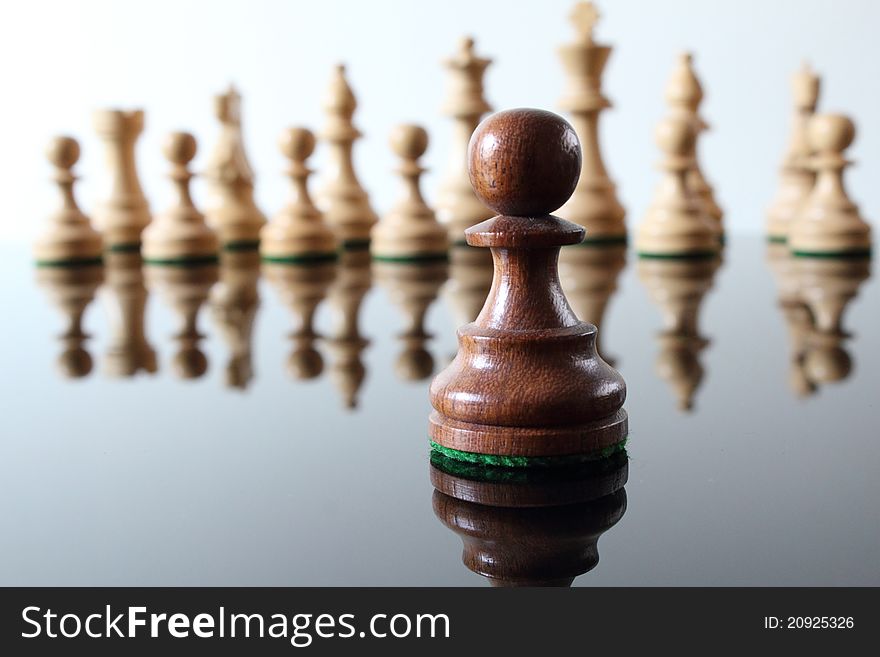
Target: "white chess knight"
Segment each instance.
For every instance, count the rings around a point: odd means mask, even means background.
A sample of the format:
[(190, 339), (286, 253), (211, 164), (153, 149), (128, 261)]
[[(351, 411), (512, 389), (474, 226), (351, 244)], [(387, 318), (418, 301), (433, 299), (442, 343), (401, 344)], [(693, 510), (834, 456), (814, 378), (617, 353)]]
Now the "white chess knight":
[(855, 125), (848, 117), (838, 114), (819, 114), (810, 119), (807, 130), (808, 145), (813, 154), (809, 160), (817, 178), (812, 190), (800, 208), (790, 227), (788, 242), (791, 249), (796, 255), (867, 255), (871, 250), (871, 228), (860, 215), (858, 206), (848, 197), (843, 181), (844, 171), (852, 163), (842, 155), (855, 139)]
[(215, 97), (215, 113), (221, 125), (221, 132), (204, 172), (204, 177), (209, 182), (210, 200), (205, 212), (207, 222), (217, 233), (222, 245), (233, 247), (253, 247), (257, 245), (261, 228), (266, 222), (266, 218), (254, 202), (254, 173), (246, 155), (243, 138), (241, 112), (241, 95), (231, 85), (226, 92)]

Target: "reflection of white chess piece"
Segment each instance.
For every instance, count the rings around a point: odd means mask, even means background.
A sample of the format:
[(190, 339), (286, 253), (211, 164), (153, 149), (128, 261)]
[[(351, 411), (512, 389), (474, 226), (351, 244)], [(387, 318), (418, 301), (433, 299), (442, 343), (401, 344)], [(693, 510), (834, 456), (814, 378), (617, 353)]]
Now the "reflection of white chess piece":
[(679, 410), (689, 412), (693, 409), (695, 395), (703, 379), (704, 371), (700, 358), (701, 352), (711, 343), (700, 335), (699, 324), (699, 315), (704, 297), (713, 286), (715, 274), (720, 264), (720, 257), (709, 259), (640, 259), (637, 265), (637, 273), (652, 299), (661, 310), (663, 321), (663, 328), (656, 337), (660, 347), (656, 363), (657, 374), (674, 390)]
[(287, 362), (288, 370), (293, 378), (300, 380), (309, 380), (317, 378), (324, 371), (324, 358), (315, 345), (319, 337), (314, 328), (314, 320), (316, 311), (321, 302), (326, 298), (328, 289), (335, 279), (336, 269), (334, 263), (320, 263), (305, 265), (296, 265), (284, 263), (267, 262), (263, 264), (263, 272), (267, 281), (274, 289), (282, 304), (290, 310), (293, 317), (293, 328), (289, 335), (293, 346)]
[(378, 219), (369, 202), (368, 196), (358, 180), (354, 170), (352, 149), (354, 141), (362, 135), (353, 125), (352, 118), (358, 104), (345, 76), (345, 67), (339, 64), (335, 69), (331, 85), (323, 105), (327, 118), (327, 122), (320, 136), (330, 147), (325, 184), (318, 194), (318, 200), (325, 214), (325, 219), (344, 247), (362, 247), (369, 243), (370, 230)]
[(450, 242), (454, 244), (464, 243), (464, 229), (491, 217), (495, 214), (483, 205), (474, 194), (467, 171), (467, 150), (470, 137), (484, 114), (492, 110), (484, 97), (483, 78), (486, 70), (491, 63), (490, 59), (479, 57), (474, 53), (474, 40), (468, 37), (461, 40), (458, 52), (443, 63), (448, 72), (448, 96), (442, 112), (454, 120), (454, 128), (449, 153), (449, 163), (444, 177), (438, 189), (436, 207), (438, 220), (447, 228)]
[(37, 281), (39, 286), (44, 289), (54, 305), (66, 318), (66, 327), (59, 337), (64, 349), (58, 358), (58, 367), (64, 377), (71, 378), (80, 378), (86, 376), (93, 370), (93, 358), (84, 346), (89, 336), (82, 329), (82, 321), (85, 311), (93, 300), (96, 292), (103, 279), (103, 270), (101, 265), (90, 265), (66, 267), (62, 266), (44, 267), (37, 268)]
[(371, 261), (369, 252), (359, 251), (342, 252), (335, 281), (329, 290), (327, 300), (333, 316), (334, 325), (331, 335), (326, 341), (329, 350), (333, 356), (330, 375), (337, 388), (342, 394), (345, 407), (353, 410), (357, 405), (359, 392), (366, 377), (366, 369), (361, 355), (370, 343), (360, 332), (359, 319), (361, 305), (372, 284)]
[(206, 225), (204, 215), (194, 206), (190, 193), (190, 181), (193, 176), (188, 167), (196, 152), (196, 140), (190, 133), (172, 133), (165, 139), (163, 151), (172, 166), (169, 176), (174, 185), (176, 198), (170, 207), (156, 216), (152, 224), (144, 231), (142, 251), (145, 261), (155, 263), (174, 263), (196, 261), (217, 261), (218, 241), (214, 232)]
[(242, 129), (241, 108), (241, 96), (231, 85), (227, 92), (215, 97), (215, 113), (221, 124), (220, 135), (203, 175), (209, 184), (212, 199), (205, 212), (207, 222), (217, 233), (222, 245), (232, 248), (252, 248), (258, 245), (260, 230), (266, 222), (266, 218), (256, 205), (254, 199), (254, 174), (245, 151)]
[(792, 77), (792, 89), (794, 97), (794, 111), (791, 121), (791, 134), (788, 149), (783, 161), (780, 172), (780, 182), (777, 194), (767, 214), (766, 232), (770, 241), (787, 241), (790, 226), (813, 187), (815, 174), (810, 165), (810, 148), (807, 138), (807, 129), (810, 117), (814, 114), (818, 99), (820, 87), (820, 78), (806, 64)]
[(448, 264), (444, 262), (424, 262), (414, 263), (380, 262), (375, 265), (377, 282), (385, 289), (393, 304), (400, 309), (405, 318), (405, 329), (397, 336), (403, 347), (394, 367), (402, 380), (413, 381), (424, 380), (432, 375), (434, 367), (434, 359), (426, 346), (431, 337), (425, 328), (426, 313), (437, 297), (448, 276)]
[(599, 14), (591, 2), (580, 2), (575, 7), (570, 18), (578, 33), (576, 42), (561, 47), (560, 54), (567, 73), (568, 86), (560, 104), (561, 108), (571, 114), (572, 123), (580, 139), (583, 153), (581, 173), (574, 193), (557, 214), (586, 228), (585, 244), (592, 242), (618, 242), (626, 240), (625, 211), (617, 198), (615, 186), (608, 174), (601, 156), (598, 127), (600, 112), (612, 105), (602, 94), (601, 85), (602, 75), (611, 52), (611, 47), (594, 43), (593, 30)]
[(842, 155), (855, 138), (855, 126), (848, 117), (836, 114), (820, 114), (810, 119), (808, 127), (808, 143), (812, 152), (811, 163), (816, 175), (816, 180), (811, 193), (801, 206), (789, 229), (789, 246), (796, 255), (864, 255), (871, 252), (871, 233), (869, 225), (862, 219), (857, 205), (848, 197), (843, 180), (844, 170), (852, 163)]
[(404, 193), (392, 208), (371, 231), (371, 251), (374, 258), (385, 260), (406, 261), (438, 259), (445, 259), (447, 252), (447, 232), (437, 221), (433, 211), (426, 204), (420, 189), (420, 178), (424, 171), (418, 160), (426, 151), (428, 144), (428, 134), (422, 127), (413, 125), (400, 125), (392, 133), (390, 142), (393, 150), (402, 159), (397, 172), (403, 180)]
[(105, 357), (105, 371), (112, 377), (130, 377), (141, 371), (153, 374), (157, 371), (156, 353), (148, 341), (145, 332), (145, 312), (148, 295), (140, 254), (109, 252), (105, 258), (106, 281), (102, 294), (110, 319), (111, 334), (110, 341)]
[(172, 337), (177, 344), (177, 350), (173, 358), (173, 368), (178, 377), (184, 379), (193, 379), (202, 377), (208, 369), (208, 360), (201, 348), (201, 342), (205, 336), (198, 330), (198, 316), (202, 307), (208, 299), (211, 289), (218, 279), (218, 267), (214, 264), (204, 264), (196, 266), (173, 266), (151, 265), (146, 268), (146, 278), (150, 289), (159, 291), (160, 295), (179, 317), (179, 328)]
[(105, 143), (107, 166), (110, 177), (110, 193), (96, 208), (94, 214), (96, 225), (102, 230), (106, 247), (110, 249), (136, 250), (141, 240), (141, 234), (150, 221), (150, 210), (139, 181), (136, 165), (135, 152), (136, 142), (144, 127), (144, 111), (99, 110), (94, 113), (94, 125), (99, 136)]
[(260, 270), (260, 256), (255, 251), (225, 252), (220, 263), (219, 282), (211, 289), (210, 304), (214, 321), (229, 349), (230, 355), (226, 369), (226, 383), (228, 387), (244, 390), (253, 378), (252, 353), (252, 338), (253, 326), (260, 303), (258, 285)]
[(69, 137), (55, 137), (47, 150), (47, 157), (55, 169), (53, 179), (59, 189), (61, 197), (60, 207), (50, 216), (48, 227), (35, 244), (34, 254), (38, 264), (51, 265), (86, 262), (100, 262), (102, 253), (102, 239), (100, 234), (93, 229), (88, 218), (80, 209), (75, 199), (73, 188), (77, 177), (72, 172), (72, 168), (79, 158), (80, 150), (77, 140)]
[(288, 202), (261, 231), (260, 253), (267, 260), (285, 262), (299, 262), (335, 259), (337, 248), (336, 238), (324, 222), (323, 215), (312, 202), (308, 188), (308, 178), (312, 172), (305, 163), (314, 150), (316, 141), (312, 132), (304, 128), (291, 128), (284, 131), (279, 142), (281, 152), (289, 161), (287, 173), (291, 181), (292, 196)]

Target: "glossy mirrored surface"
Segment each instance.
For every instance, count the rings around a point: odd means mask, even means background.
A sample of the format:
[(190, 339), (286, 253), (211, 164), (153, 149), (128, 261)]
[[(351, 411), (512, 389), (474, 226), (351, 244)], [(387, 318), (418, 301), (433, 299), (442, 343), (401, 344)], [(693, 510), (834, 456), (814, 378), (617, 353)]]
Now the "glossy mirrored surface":
[(589, 585), (880, 585), (880, 441), (877, 428), (880, 381), (880, 299), (869, 261), (792, 259), (758, 239), (732, 237), (720, 261), (641, 260), (622, 249), (566, 248), (559, 268), (571, 305), (581, 318), (600, 324), (600, 351), (626, 377), (631, 431), (626, 457), (600, 468), (528, 480), (504, 472), (486, 475), (429, 461), (427, 385), (456, 351), (455, 329), (478, 313), (492, 278), (488, 252), (457, 248), (447, 264), (420, 267), (371, 264), (367, 253), (350, 253), (339, 264), (310, 267), (263, 265), (251, 254), (233, 254), (215, 268), (143, 268), (136, 255), (115, 255), (102, 267), (34, 269), (24, 248), (3, 247), (0, 446), (0, 585), (475, 585), (543, 583)]

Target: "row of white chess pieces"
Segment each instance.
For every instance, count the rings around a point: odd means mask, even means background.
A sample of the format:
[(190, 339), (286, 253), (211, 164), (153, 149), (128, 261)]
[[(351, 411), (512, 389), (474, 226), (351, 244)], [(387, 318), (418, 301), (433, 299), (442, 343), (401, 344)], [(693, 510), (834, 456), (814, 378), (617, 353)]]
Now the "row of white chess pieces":
[[(332, 257), (339, 245), (370, 244), (378, 258), (410, 260), (442, 256), (450, 243), (462, 242), (465, 228), (491, 216), (471, 191), (465, 165), (468, 140), (479, 121), (491, 108), (483, 94), (483, 75), (492, 60), (475, 55), (473, 39), (463, 39), (459, 51), (445, 62), (451, 89), (443, 111), (455, 120), (452, 159), (438, 196), (436, 214), (424, 201), (419, 190), (420, 158), (427, 147), (427, 134), (419, 126), (400, 126), (392, 136), (392, 146), (402, 160), (399, 170), (406, 188), (401, 199), (380, 222), (355, 174), (351, 150), (360, 133), (352, 121), (357, 103), (342, 66), (335, 70), (324, 104), (327, 120), (320, 136), (330, 149), (331, 159), (317, 205), (308, 196), (306, 160), (315, 147), (315, 136), (305, 128), (288, 129), (281, 137), (281, 151), (288, 159), (294, 196), (270, 223), (253, 201), (254, 176), (245, 152), (241, 129), (241, 98), (233, 88), (214, 103), (222, 132), (205, 171), (214, 198), (204, 216), (193, 205), (189, 192), (189, 163), (195, 155), (195, 140), (187, 133), (173, 133), (164, 145), (179, 198), (172, 207), (152, 218), (139, 183), (135, 163), (135, 142), (143, 127), (143, 112), (100, 111), (94, 117), (98, 132), (107, 143), (113, 192), (94, 212), (99, 235), (73, 200), (71, 167), (78, 157), (79, 146), (68, 137), (54, 140), (49, 153), (65, 201), (35, 250), (39, 262), (58, 262), (98, 258), (104, 248), (136, 248), (142, 243), (146, 260), (164, 262), (215, 257), (220, 246), (260, 245), (266, 258), (295, 261)], [(795, 108), (791, 142), (783, 163), (779, 195), (768, 212), (768, 236), (775, 241), (788, 241), (793, 251), (804, 254), (864, 254), (870, 251), (870, 230), (845, 192), (841, 176), (848, 163), (842, 154), (856, 135), (852, 122), (842, 115), (814, 115), (819, 93), (819, 78), (806, 68), (794, 77)], [(715, 253), (723, 242), (723, 213), (697, 162), (697, 136), (709, 127), (698, 112), (704, 95), (689, 54), (681, 56), (665, 89), (670, 112), (657, 128), (657, 142), (664, 152), (663, 179), (635, 239), (637, 251), (642, 255), (683, 256)], [(611, 104), (602, 94), (601, 79), (611, 48), (596, 42), (592, 33), (599, 15), (590, 2), (580, 2), (571, 14), (578, 38), (559, 50), (569, 81), (559, 107), (568, 112), (583, 145), (583, 167), (577, 189), (558, 214), (587, 228), (587, 240), (604, 243), (627, 240), (625, 212), (603, 163), (598, 141), (598, 114)]]
[[(177, 189), (177, 203), (152, 221), (135, 169), (134, 142), (143, 128), (143, 112), (101, 111), (95, 114), (97, 128), (107, 141), (111, 172), (115, 172), (112, 197), (97, 209), (102, 237), (75, 203), (71, 168), (79, 156), (79, 144), (71, 138), (55, 138), (48, 151), (64, 201), (35, 249), (39, 262), (52, 263), (98, 258), (105, 248), (142, 247), (148, 261), (164, 262), (215, 257), (221, 246), (257, 246), (268, 259), (298, 261), (331, 258), (340, 245), (371, 244), (374, 256), (386, 259), (427, 259), (444, 255), (449, 244), (462, 241), (464, 228), (491, 214), (479, 204), (463, 175), (465, 166), (453, 167), (440, 198), (440, 222), (421, 196), (419, 158), (427, 148), (428, 134), (418, 126), (402, 125), (392, 133), (391, 144), (402, 160), (398, 173), (404, 178), (405, 194), (378, 226), (367, 195), (356, 179), (351, 158), (353, 141), (359, 134), (351, 122), (356, 103), (340, 66), (332, 86), (329, 126), (323, 134), (334, 150), (330, 181), (324, 190), (324, 213), (311, 201), (306, 161), (317, 142), (307, 128), (286, 129), (281, 138), (281, 152), (288, 158), (293, 197), (269, 224), (253, 199), (253, 174), (245, 153), (241, 130), (240, 98), (233, 88), (215, 100), (223, 130), (206, 172), (216, 199), (204, 217), (194, 206), (189, 193), (189, 163), (195, 155), (195, 139), (186, 132), (169, 136), (164, 150), (172, 165), (171, 177)], [(794, 77), (796, 107), (790, 146), (783, 163), (780, 190), (768, 214), (768, 236), (775, 241), (788, 241), (793, 251), (802, 254), (863, 254), (871, 251), (870, 229), (846, 194), (841, 175), (847, 163), (842, 153), (855, 137), (853, 122), (840, 115), (813, 115), (818, 98), (819, 80), (807, 67)], [(723, 237), (722, 212), (696, 161), (696, 135), (707, 126), (697, 112), (703, 94), (689, 56), (682, 57), (666, 91), (672, 112), (657, 129), (658, 142), (665, 152), (665, 178), (639, 232), (636, 249), (643, 255), (681, 256), (717, 252)], [(584, 169), (576, 194), (559, 212), (588, 228), (588, 241), (625, 241), (624, 213), (601, 161), (596, 141), (586, 139)], [(483, 113), (475, 113), (457, 131), (461, 143)], [(462, 58), (473, 64), (472, 42), (467, 40)], [(594, 135), (590, 125), (580, 125), (582, 134)], [(597, 111), (588, 111), (588, 119), (596, 121)]]

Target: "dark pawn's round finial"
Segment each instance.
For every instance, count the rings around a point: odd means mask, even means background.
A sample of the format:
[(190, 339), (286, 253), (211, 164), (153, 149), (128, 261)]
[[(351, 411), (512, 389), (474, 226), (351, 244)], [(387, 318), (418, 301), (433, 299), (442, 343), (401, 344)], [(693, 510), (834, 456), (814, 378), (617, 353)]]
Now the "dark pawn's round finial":
[(482, 203), (500, 215), (538, 217), (546, 215), (561, 207), (573, 193), (579, 178), (582, 159), (580, 143), (572, 126), (560, 116), (547, 111), (532, 109), (513, 109), (493, 114), (481, 122), (472, 135), (468, 150), (468, 172), (473, 189)]

